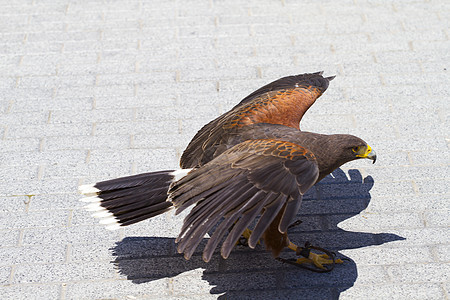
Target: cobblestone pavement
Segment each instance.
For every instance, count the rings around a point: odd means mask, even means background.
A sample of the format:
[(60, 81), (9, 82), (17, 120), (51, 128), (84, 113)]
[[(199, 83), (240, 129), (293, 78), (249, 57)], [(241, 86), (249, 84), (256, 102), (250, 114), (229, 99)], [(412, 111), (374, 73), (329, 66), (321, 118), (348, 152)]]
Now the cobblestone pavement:
[[(349, 0), (337, 1), (251, 0), (243, 1), (43, 0), (0, 0), (0, 179), (0, 296), (4, 299), (265, 299), (448, 299), (450, 266), (449, 239), (449, 121), (450, 1), (389, 1)], [(376, 149), (379, 158), (375, 166), (366, 161), (356, 161), (343, 167), (308, 193), (299, 216), (304, 222), (289, 234), (296, 243), (310, 242), (336, 251), (349, 260), (329, 274), (318, 274), (276, 262), (261, 248), (253, 250), (238, 246), (227, 261), (216, 255), (208, 265), (197, 254), (188, 262), (175, 252), (174, 241), (183, 217), (168, 214), (116, 231), (107, 231), (83, 210), (77, 188), (80, 184), (148, 171), (175, 168), (183, 148), (202, 125), (232, 107), (248, 94), (264, 84), (283, 76), (322, 70), (328, 75), (337, 75), (326, 92), (305, 116), (301, 128), (322, 133), (350, 133), (360, 136)]]

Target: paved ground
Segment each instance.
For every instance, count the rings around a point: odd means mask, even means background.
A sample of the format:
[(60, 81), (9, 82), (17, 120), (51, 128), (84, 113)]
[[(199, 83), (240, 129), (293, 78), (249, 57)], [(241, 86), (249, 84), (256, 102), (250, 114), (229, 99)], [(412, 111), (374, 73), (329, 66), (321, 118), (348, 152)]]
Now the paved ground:
[[(79, 1), (1, 0), (0, 5), (0, 179), (0, 294), (2, 299), (214, 299), (221, 296), (230, 299), (448, 299), (450, 266), (449, 254), (449, 76), (450, 46), (449, 37), (450, 3), (446, 1), (383, 1), (355, 0), (337, 1), (187, 1), (99, 0)], [(337, 75), (327, 92), (305, 116), (301, 128), (324, 133), (353, 133), (363, 138), (376, 149), (379, 159), (374, 166), (367, 161), (358, 161), (347, 165), (310, 192), (304, 202), (300, 218), (305, 221), (290, 234), (299, 244), (307, 240), (336, 251), (350, 260), (329, 274), (317, 274), (278, 263), (262, 250), (236, 249), (228, 260), (221, 260), (217, 254), (209, 264), (203, 263), (198, 255), (188, 262), (174, 252), (174, 240), (182, 219), (168, 214), (119, 231), (107, 231), (82, 210), (76, 188), (79, 184), (147, 171), (174, 168), (184, 147), (201, 125), (224, 112), (258, 87), (282, 76), (321, 70), (327, 75)]]

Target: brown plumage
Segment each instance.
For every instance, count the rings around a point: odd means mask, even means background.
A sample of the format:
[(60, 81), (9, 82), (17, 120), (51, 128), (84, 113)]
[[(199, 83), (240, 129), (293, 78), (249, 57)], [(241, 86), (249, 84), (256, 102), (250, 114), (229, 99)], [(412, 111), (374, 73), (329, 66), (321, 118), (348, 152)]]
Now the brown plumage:
[[(256, 217), (260, 216), (248, 240), (249, 247), (254, 248), (261, 238), (275, 257), (288, 245), (287, 229), (300, 208), (302, 197), (308, 189), (338, 167), (349, 161), (361, 158), (376, 159), (375, 154), (363, 140), (351, 135), (326, 135), (300, 131), (299, 122), (306, 111), (327, 88), (332, 77), (324, 78), (320, 72), (282, 78), (261, 88), (242, 100), (236, 107), (206, 125), (197, 133), (184, 152), (180, 163), (183, 168), (194, 168), (179, 180), (173, 170), (149, 173), (111, 180), (79, 188), (84, 194), (95, 194), (84, 201), (94, 202), (89, 208), (100, 211), (96, 216), (107, 217), (105, 223), (113, 223), (113, 227), (128, 225), (162, 213), (174, 206), (177, 214), (189, 207), (194, 206), (185, 219), (177, 240), (179, 252), (189, 259), (208, 232), (211, 236), (203, 251), (203, 259), (208, 262), (221, 241), (221, 256), (227, 258), (240, 236)], [(168, 192), (168, 198), (163, 197)]]
[(298, 129), (301, 118), (318, 97), (322, 95), (328, 87), (329, 83), (334, 77), (323, 77), (321, 72), (297, 75), (282, 78), (262, 87), (245, 98), (237, 105), (228, 112), (220, 116), (203, 127), (193, 138), (185, 150), (180, 160), (180, 166), (183, 168), (192, 168), (203, 164), (209, 161), (217, 155), (216, 150), (223, 151), (223, 148), (229, 146), (227, 142), (223, 140), (223, 136), (231, 132), (234, 132), (245, 126), (262, 123), (279, 124)]

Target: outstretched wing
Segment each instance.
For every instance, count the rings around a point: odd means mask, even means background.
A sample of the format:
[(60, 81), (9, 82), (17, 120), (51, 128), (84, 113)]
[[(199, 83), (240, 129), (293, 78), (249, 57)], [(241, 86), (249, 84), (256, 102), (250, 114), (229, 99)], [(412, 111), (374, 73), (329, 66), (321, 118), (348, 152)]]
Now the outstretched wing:
[(196, 205), (186, 217), (181, 231), (177, 239), (179, 253), (184, 252), (184, 256), (189, 259), (203, 238), (214, 226), (218, 225), (208, 242), (203, 253), (203, 260), (209, 261), (215, 249), (224, 236), (229, 232), (221, 248), (222, 257), (226, 258), (243, 232), (260, 213), (261, 217), (255, 226), (249, 240), (249, 246), (254, 248), (262, 235), (280, 211), (284, 206), (284, 212), (278, 228), (281, 233), (285, 232), (300, 207), (302, 196), (315, 182), (318, 176), (319, 172), (316, 160), (313, 154), (306, 149), (296, 144), (272, 139), (259, 139), (246, 141), (233, 147), (202, 167), (191, 172), (172, 186), (169, 195), (178, 213), (191, 205)]
[(316, 73), (306, 74), (285, 77), (277, 80), (267, 85), (262, 87), (245, 98), (236, 106), (228, 112), (217, 118), (206, 125), (197, 133), (191, 141), (181, 157), (180, 164), (182, 168), (192, 168), (203, 164), (209, 161), (213, 158), (214, 148), (222, 146), (225, 141), (222, 137), (227, 133), (247, 125), (263, 123), (278, 124), (299, 129), (299, 124), (301, 119), (304, 114), (315, 101), (319, 97), (324, 93), (333, 77), (323, 77), (321, 72)]
[[(320, 72), (312, 73), (308, 73), (284, 77), (270, 83), (260, 88), (243, 99), (237, 106), (239, 106), (245, 103), (266, 93), (276, 91), (293, 89), (294, 88), (301, 88), (299, 87), (310, 89), (311, 93), (318, 93), (315, 98), (317, 99), (328, 87), (330, 81), (336, 77), (334, 76), (324, 78), (322, 75), (323, 71)], [(315, 87), (318, 91), (312, 91)]]

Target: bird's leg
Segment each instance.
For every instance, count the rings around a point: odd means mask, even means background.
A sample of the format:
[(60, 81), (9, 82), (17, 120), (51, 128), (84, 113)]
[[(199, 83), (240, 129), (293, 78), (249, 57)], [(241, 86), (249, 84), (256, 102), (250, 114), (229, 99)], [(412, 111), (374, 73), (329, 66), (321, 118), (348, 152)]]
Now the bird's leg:
[[(241, 245), (248, 246), (248, 239), (249, 239), (252, 232), (253, 231), (248, 228), (246, 228), (244, 232), (243, 232), (241, 237), (236, 243), (236, 245)], [(260, 241), (258, 241), (257, 243), (259, 246), (260, 242)]]
[(288, 229), (290, 229), (297, 226), (301, 224), (303, 222), (299, 219), (297, 220), (288, 226)]
[[(289, 242), (288, 248), (296, 252), (297, 255), (300, 255), (304, 257), (299, 258), (294, 262), (297, 264), (301, 264), (308, 263), (313, 264), (319, 269), (327, 271), (332, 269), (328, 269), (323, 265), (329, 265), (337, 263), (343, 263), (342, 259), (335, 259), (328, 254), (318, 254), (311, 251), (312, 248), (317, 250), (320, 248), (311, 246), (307, 242), (304, 247), (299, 247), (291, 242)], [(320, 250), (327, 252), (329, 252), (321, 248)]]

